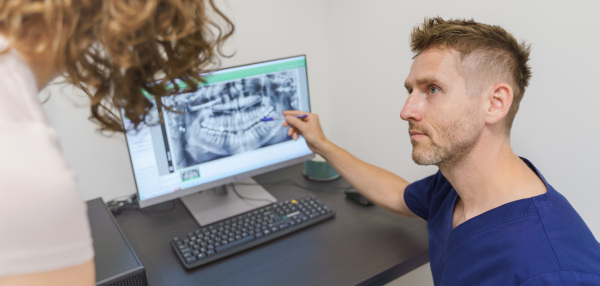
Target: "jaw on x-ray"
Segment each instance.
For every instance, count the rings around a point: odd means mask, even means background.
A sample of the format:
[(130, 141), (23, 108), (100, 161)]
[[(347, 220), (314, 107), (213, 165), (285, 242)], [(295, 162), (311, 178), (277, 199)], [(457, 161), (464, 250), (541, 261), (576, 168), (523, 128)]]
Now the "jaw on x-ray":
[(205, 162), (289, 140), (286, 131), (281, 122), (276, 121), (258, 122), (263, 117), (281, 116), (283, 110), (298, 109), (298, 81), (294, 72), (283, 71), (259, 76), (212, 84), (201, 87), (197, 92), (163, 98), (163, 103), (181, 113), (165, 112), (165, 125), (168, 130), (170, 146), (174, 165), (179, 169)]

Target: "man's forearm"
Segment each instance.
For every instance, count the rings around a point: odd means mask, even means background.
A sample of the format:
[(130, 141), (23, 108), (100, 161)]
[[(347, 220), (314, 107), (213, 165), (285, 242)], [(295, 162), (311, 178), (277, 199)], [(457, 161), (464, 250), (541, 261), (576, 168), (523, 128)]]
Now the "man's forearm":
[(372, 202), (384, 208), (402, 215), (415, 216), (415, 214), (406, 207), (404, 200), (404, 190), (409, 183), (402, 178), (390, 172), (376, 166), (367, 163), (357, 158), (345, 150), (330, 141), (324, 141), (316, 151), (327, 160), (329, 164), (357, 190)]

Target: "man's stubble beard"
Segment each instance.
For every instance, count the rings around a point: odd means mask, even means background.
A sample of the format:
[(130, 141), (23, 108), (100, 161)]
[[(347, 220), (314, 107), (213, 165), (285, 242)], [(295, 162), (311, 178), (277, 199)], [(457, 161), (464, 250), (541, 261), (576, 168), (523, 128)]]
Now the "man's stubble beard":
[(409, 130), (418, 130), (428, 135), (429, 142), (420, 142), (410, 141), (413, 146), (412, 157), (413, 161), (419, 165), (436, 165), (439, 167), (452, 167), (457, 165), (472, 151), (483, 129), (478, 128), (476, 118), (472, 109), (466, 116), (442, 126), (438, 129), (437, 135), (441, 142), (434, 142), (432, 137), (431, 130), (420, 127), (409, 121)]

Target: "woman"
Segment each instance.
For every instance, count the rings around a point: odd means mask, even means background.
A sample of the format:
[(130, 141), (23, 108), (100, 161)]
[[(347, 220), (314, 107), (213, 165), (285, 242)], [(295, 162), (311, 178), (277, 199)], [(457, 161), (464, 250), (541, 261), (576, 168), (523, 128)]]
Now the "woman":
[(191, 90), (166, 89), (167, 85), (180, 78), (191, 86), (202, 80), (198, 75), (218, 65), (217, 55), (223, 55), (221, 48), (224, 41), (233, 33), (233, 24), (215, 5), (212, 0), (181, 1), (173, 0), (26, 0), (0, 0), (0, 150), (4, 150), (0, 165), (0, 285), (95, 285), (92, 244), (85, 205), (77, 188), (75, 177), (67, 166), (59, 147), (56, 132), (50, 127), (37, 98), (37, 93), (53, 79), (62, 74), (67, 80), (83, 90), (90, 98), (91, 119), (104, 131), (124, 131), (119, 118), (113, 112), (123, 107), (128, 118), (136, 125), (144, 121), (152, 103), (141, 94), (143, 89), (157, 98)]

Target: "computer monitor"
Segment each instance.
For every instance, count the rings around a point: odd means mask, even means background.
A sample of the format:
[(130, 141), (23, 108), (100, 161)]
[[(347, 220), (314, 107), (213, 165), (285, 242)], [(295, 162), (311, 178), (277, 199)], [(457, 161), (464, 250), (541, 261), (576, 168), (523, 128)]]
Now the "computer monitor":
[[(306, 61), (303, 55), (222, 69), (203, 76), (207, 83), (200, 84), (197, 91), (163, 98), (162, 103), (174, 110), (161, 112), (155, 107), (150, 114), (158, 124), (145, 124), (135, 129), (123, 114), (127, 143), (138, 195), (139, 205), (143, 208), (180, 197), (201, 226), (277, 201), (263, 187), (248, 181), (250, 177), (305, 161), (314, 155), (301, 136), (296, 142), (288, 136), (282, 120), (259, 121), (268, 117), (282, 117), (282, 111), (290, 109), (310, 111)], [(243, 199), (222, 187), (234, 182), (245, 182), (235, 186), (237, 191), (252, 199)], [(147, 98), (154, 100), (151, 95), (146, 94)], [(164, 117), (158, 121), (159, 113)]]

